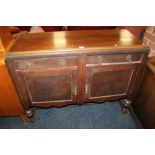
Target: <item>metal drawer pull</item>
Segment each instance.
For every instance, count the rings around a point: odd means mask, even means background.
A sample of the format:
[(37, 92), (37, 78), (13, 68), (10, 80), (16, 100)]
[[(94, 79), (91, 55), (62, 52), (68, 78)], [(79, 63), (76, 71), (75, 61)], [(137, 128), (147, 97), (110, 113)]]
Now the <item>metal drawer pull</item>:
[(60, 59), (59, 61), (59, 65), (64, 66), (66, 65), (66, 60), (64, 59)]
[(102, 56), (98, 56), (96, 60), (97, 63), (101, 63), (103, 60)]
[(73, 95), (76, 96), (77, 96), (77, 87), (74, 87), (73, 90)]
[(129, 62), (127, 63), (132, 63), (132, 59), (131, 55), (127, 55), (126, 58), (126, 60)]
[(85, 87), (85, 94), (88, 94), (88, 84), (86, 84)]
[(27, 63), (26, 66), (28, 69), (32, 69), (32, 64), (31, 63)]

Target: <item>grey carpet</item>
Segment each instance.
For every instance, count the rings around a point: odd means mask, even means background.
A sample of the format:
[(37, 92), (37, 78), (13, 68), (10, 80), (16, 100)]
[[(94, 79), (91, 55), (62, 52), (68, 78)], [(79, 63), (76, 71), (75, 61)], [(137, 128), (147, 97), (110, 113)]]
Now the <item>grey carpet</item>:
[(59, 108), (39, 109), (35, 111), (35, 123), (31, 123), (27, 126), (23, 124), (19, 117), (0, 117), (0, 128), (7, 129), (133, 129), (137, 128), (135, 123), (130, 114), (129, 113), (125, 114), (121, 111), (121, 108), (119, 102), (105, 102), (107, 103), (99, 104), (89, 104), (80, 106), (74, 105), (69, 106), (61, 108)]

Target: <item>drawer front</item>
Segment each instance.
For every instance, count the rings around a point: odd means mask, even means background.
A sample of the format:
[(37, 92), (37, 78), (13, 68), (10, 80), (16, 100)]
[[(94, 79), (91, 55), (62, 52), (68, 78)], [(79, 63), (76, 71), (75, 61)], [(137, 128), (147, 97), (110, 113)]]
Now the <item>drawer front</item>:
[(107, 63), (135, 63), (141, 61), (142, 57), (142, 54), (140, 53), (136, 53), (138, 54), (123, 54), (107, 55), (101, 55), (91, 56), (87, 56), (86, 60), (86, 64), (100, 64), (104, 63), (102, 64)]
[(78, 58), (76, 57), (54, 57), (50, 58), (43, 58), (37, 59), (21, 60), (17, 60), (15, 61), (16, 67), (16, 69), (22, 70), (27, 69), (36, 69), (49, 68), (58, 67), (62, 67), (77, 66), (78, 64)]

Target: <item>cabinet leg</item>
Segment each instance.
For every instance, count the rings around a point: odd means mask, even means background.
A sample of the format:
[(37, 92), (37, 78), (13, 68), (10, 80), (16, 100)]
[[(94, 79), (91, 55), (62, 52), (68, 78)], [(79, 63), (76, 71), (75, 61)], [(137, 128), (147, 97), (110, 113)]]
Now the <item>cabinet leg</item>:
[(27, 120), (26, 120), (24, 115), (22, 114), (19, 115), (19, 116), (25, 125), (29, 125), (28, 124)]
[(126, 99), (122, 100), (121, 101), (121, 106), (123, 113), (129, 113), (131, 102), (130, 100)]
[(28, 109), (30, 110), (26, 110), (25, 113), (28, 118), (29, 118), (31, 123), (35, 122), (34, 121), (34, 113), (32, 109)]

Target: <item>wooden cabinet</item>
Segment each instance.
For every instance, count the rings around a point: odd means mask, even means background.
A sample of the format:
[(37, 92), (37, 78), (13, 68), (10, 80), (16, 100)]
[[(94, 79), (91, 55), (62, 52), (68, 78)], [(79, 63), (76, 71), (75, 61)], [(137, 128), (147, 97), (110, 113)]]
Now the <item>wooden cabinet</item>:
[(149, 49), (145, 46), (126, 30), (104, 30), (100, 31), (90, 31), (68, 32), (41, 33), (37, 34), (25, 34), (19, 39), (18, 39), (8, 55), (6, 60), (9, 68), (10, 73), (17, 89), (26, 111), (29, 117), (33, 115), (32, 108), (37, 107), (65, 106), (71, 104), (82, 104), (90, 102), (98, 102), (111, 101), (121, 99), (125, 99), (128, 101), (132, 101), (132, 95), (136, 89), (137, 84), (142, 74), (141, 70), (145, 64), (145, 62)]

